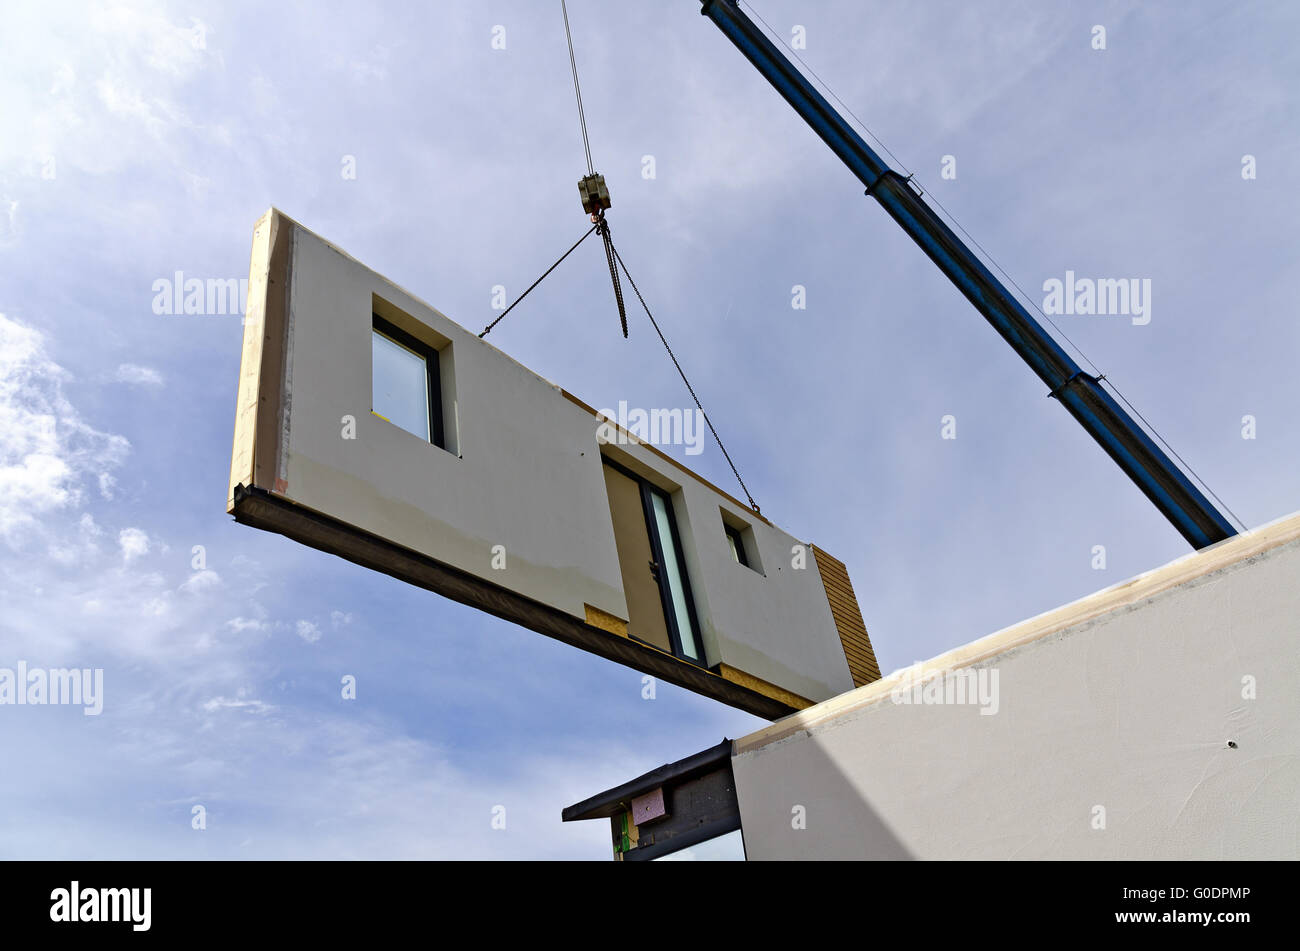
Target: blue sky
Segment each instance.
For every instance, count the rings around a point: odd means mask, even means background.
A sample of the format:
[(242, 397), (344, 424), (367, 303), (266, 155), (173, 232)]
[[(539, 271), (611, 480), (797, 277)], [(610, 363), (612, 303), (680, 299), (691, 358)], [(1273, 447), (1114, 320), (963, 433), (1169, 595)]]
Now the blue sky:
[[(584, 170), (558, 4), (525, 2), (402, 4), (76, 4), (8, 3), (0, 100), (0, 665), (103, 667), (106, 705), (98, 718), (71, 707), (0, 707), (0, 856), (35, 858), (439, 857), (606, 858), (604, 823), (560, 824), (560, 808), (660, 764), (757, 728), (761, 721), (665, 684), (643, 701), (640, 674), (231, 520), (224, 513), (241, 334), (238, 316), (156, 316), (151, 307), (155, 279), (246, 277), (253, 222), (272, 204), (471, 329), (488, 322), (493, 285), (520, 292), (587, 227), (573, 186)], [(688, 0), (660, 4), (572, 2), (570, 11), (596, 165), (610, 183), (614, 237), (767, 516), (847, 562), (883, 670), (897, 669), (1185, 554), (1187, 546), (741, 56)], [(1044, 281), (1076, 275), (1152, 280), (1152, 321), (1064, 316), (1058, 322), (1250, 527), (1300, 508), (1295, 222), (1300, 216), (1300, 65), (1295, 47), (1300, 8), (1288, 2), (762, 2), (756, 9), (780, 32), (804, 27), (807, 61), (1036, 300)], [(678, 407), (689, 400), (642, 315), (621, 339), (601, 251), (588, 243), (492, 333), (493, 344), (591, 404)], [(720, 486), (732, 485), (725, 461), (712, 446), (686, 461)], [(357, 701), (339, 698), (341, 675), (357, 676)], [(792, 286), (806, 287), (807, 309), (791, 309)], [(1092, 49), (1092, 26), (1106, 26), (1107, 49)], [(207, 829), (191, 829), (193, 805), (207, 809)], [(941, 179), (942, 156), (956, 157), (957, 178)], [(945, 415), (956, 417), (957, 439), (939, 438)], [(1242, 156), (1255, 156), (1258, 178), (1242, 179)]]

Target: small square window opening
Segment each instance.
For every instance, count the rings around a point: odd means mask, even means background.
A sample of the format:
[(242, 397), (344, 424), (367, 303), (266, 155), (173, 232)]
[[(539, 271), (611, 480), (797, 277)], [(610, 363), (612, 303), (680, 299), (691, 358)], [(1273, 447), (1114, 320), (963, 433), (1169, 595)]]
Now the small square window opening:
[(438, 351), (376, 315), (373, 319), (372, 344), (372, 412), (405, 430), (440, 447), (444, 447)]

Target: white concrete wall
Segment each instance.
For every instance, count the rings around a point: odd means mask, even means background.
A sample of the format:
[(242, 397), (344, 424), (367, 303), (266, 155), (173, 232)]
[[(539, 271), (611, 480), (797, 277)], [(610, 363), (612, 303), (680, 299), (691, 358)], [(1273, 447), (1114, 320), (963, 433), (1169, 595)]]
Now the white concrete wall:
[[(957, 668), (998, 674), (998, 712), (983, 716), (978, 705), (896, 704), (908, 672), (897, 673), (736, 741), (733, 763), (749, 859), (901, 858), (1294, 859), (1300, 855), (1300, 515), (1180, 561), (929, 662), (919, 672)], [(806, 829), (793, 828), (795, 806), (805, 810)]]
[[(294, 230), (291, 299), (291, 395), (285, 494), (295, 501), (577, 616), (584, 616), (584, 602), (617, 615), (626, 611), (591, 419), (563, 398), (554, 386), (301, 227)], [(458, 456), (433, 445), (370, 413), (372, 295), (377, 295), (450, 340), (455, 373)], [(507, 570), (491, 570), (492, 546), (506, 546)], [(356, 418), (357, 439), (341, 439), (344, 415)]]
[[(293, 501), (582, 618), (585, 603), (626, 620), (627, 614), (596, 435), (597, 420), (552, 384), (303, 228), (294, 225), (290, 300), (289, 413), (283, 494)], [(853, 685), (812, 556), (805, 571), (790, 569), (790, 547), (797, 542), (640, 445), (613, 449), (673, 495), (709, 666), (722, 662), (817, 701)], [(450, 342), (455, 394), (455, 455), (370, 414), (372, 295), (377, 295)], [(718, 507), (722, 505), (753, 526), (766, 578), (730, 560)], [(503, 573), (490, 568), (493, 545), (505, 545), (508, 568)], [(344, 415), (356, 418), (356, 440), (341, 438)]]

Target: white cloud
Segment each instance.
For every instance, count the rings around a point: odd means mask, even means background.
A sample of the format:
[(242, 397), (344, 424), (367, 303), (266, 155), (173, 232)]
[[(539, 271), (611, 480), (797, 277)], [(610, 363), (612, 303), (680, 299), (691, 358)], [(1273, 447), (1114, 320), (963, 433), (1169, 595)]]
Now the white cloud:
[(320, 640), (322, 635), (318, 626), (313, 622), (305, 620), (298, 620), (296, 626), (296, 631), (299, 637), (308, 643), (314, 643)]
[[(0, 163), (11, 162), (31, 169), (27, 194), (42, 186), (39, 166), (44, 157), (57, 157), (60, 177), (66, 169), (94, 173), (115, 172), (140, 162), (143, 155), (175, 157), (176, 134), (223, 137), (224, 130), (193, 121), (183, 104), (187, 85), (211, 63), (219, 62), (221, 53), (208, 50), (208, 26), (191, 18), (186, 25), (172, 22), (166, 11), (139, 4), (96, 5), (83, 9), (47, 4), (12, 10), (6, 7), (6, 27), (27, 40), (0, 64), (0, 80), (6, 84), (4, 114), (0, 116)], [(210, 114), (196, 109), (195, 114), (205, 120)]]
[(150, 102), (137, 90), (124, 84), (120, 78), (106, 73), (97, 83), (96, 90), (101, 103), (111, 113), (138, 120), (156, 134), (161, 134), (173, 117), (164, 113), (160, 115), (162, 104), (156, 101)]
[(141, 606), (142, 613), (146, 616), (160, 618), (169, 615), (171, 608), (171, 592), (165, 592), (157, 596), (147, 599)]
[[(240, 544), (266, 558), (267, 567), (259, 572), (243, 554), (222, 563), (225, 584), (172, 598), (170, 614), (144, 616), (144, 605), (167, 606), (164, 591), (175, 591), (188, 574), (184, 558), (178, 558), (161, 589), (139, 566), (171, 564), (157, 555), (124, 565), (117, 549), (117, 530), (140, 519), (124, 505), (103, 506), (106, 531), (98, 557), (80, 542), (65, 546), (76, 577), (46, 559), (13, 556), (0, 566), (0, 649), (18, 657), (18, 645), (50, 652), (52, 645), (69, 645), (69, 664), (84, 662), (88, 648), (112, 656), (116, 652), (131, 661), (108, 683), (114, 736), (105, 743), (103, 732), (81, 728), (83, 718), (44, 718), (5, 737), (17, 747), (11, 759), (46, 779), (44, 794), (34, 799), (27, 784), (0, 783), (0, 838), (15, 857), (129, 857), (130, 856), (193, 858), (195, 848), (230, 851), (228, 842), (257, 842), (255, 852), (263, 857), (339, 856), (430, 857), (439, 854), (515, 855), (546, 851), (547, 843), (570, 840), (573, 836), (593, 835), (587, 857), (608, 857), (603, 823), (558, 823), (558, 807), (705, 745), (682, 740), (678, 749), (648, 761), (646, 752), (626, 756), (626, 762), (575, 754), (540, 763), (514, 761), (512, 756), (482, 757), (480, 737), (448, 737), (454, 761), (464, 756), (467, 766), (489, 759), (519, 767), (521, 775), (480, 778), (450, 769), (437, 748), (441, 738), (429, 717), (419, 728), (427, 742), (412, 745), (394, 725), (363, 721), (364, 708), (379, 709), (385, 696), (408, 702), (401, 664), (376, 665), (395, 678), (393, 691), (367, 679), (363, 704), (347, 705), (332, 694), (324, 707), (303, 705), (301, 725), (291, 717), (207, 713), (222, 725), (257, 727), (200, 732), (187, 717), (202, 718), (207, 698), (235, 698), (234, 684), (252, 681), (262, 696), (275, 695), (285, 708), (296, 702), (291, 687), (282, 700), (258, 676), (311, 677), (310, 673), (291, 665), (317, 661), (339, 636), (308, 651), (296, 648), (286, 637), (268, 638), (269, 631), (290, 632), (304, 609), (332, 629), (333, 616), (313, 607), (312, 575), (321, 556), (304, 548), (302, 558), (273, 561), (289, 544), (243, 528), (232, 527), (225, 552)], [(392, 202), (395, 195), (417, 203), (418, 210), (450, 203), (462, 212), (482, 189), (428, 188), (413, 194), (409, 183), (420, 167), (438, 167), (444, 181), (491, 182), (513, 158), (496, 162), (482, 144), (491, 140), (497, 119), (465, 115), (470, 96), (439, 96), (438, 137), (421, 139), (417, 134), (405, 156), (385, 156), (385, 174), (369, 179), (362, 193), (338, 180), (337, 154), (357, 146), (337, 142), (340, 115), (361, 136), (399, 120), (409, 109), (409, 88), (444, 88), (453, 91), (486, 78), (489, 83), (500, 62), (483, 51), (481, 28), (471, 18), (435, 12), (426, 26), (408, 35), (442, 34), (445, 56), (420, 56), (421, 46), (413, 41), (391, 64), (392, 86), (385, 95), (339, 95), (339, 87), (348, 85), (347, 72), (331, 88), (314, 87), (290, 58), (265, 56), (267, 37), (273, 38), (286, 26), (271, 7), (218, 14), (221, 31), (207, 38), (211, 49), (205, 56), (177, 34), (189, 22), (183, 11), (146, 12), (152, 5), (131, 5), (123, 19), (102, 20), (71, 4), (6, 4), (7, 31), (25, 42), (13, 44), (0, 66), (0, 246), (30, 241), (12, 263), (15, 269), (38, 273), (52, 236), (86, 266), (68, 271), (65, 281), (32, 284), (27, 305), (35, 311), (45, 290), (50, 306), (44, 312), (75, 328), (80, 339), (64, 342), (114, 356), (94, 371), (107, 378), (119, 358), (146, 359), (148, 336), (176, 331), (177, 339), (227, 332), (190, 323), (165, 327), (148, 318), (147, 280), (188, 262), (232, 261), (234, 264), (212, 264), (222, 275), (247, 263), (247, 236), (253, 214), (241, 199), (241, 190), (293, 194), (308, 222), (314, 214), (326, 236), (357, 252), (390, 259), (408, 238), (400, 229), (365, 226), (341, 201)], [(927, 281), (935, 282), (930, 264), (878, 217), (841, 176), (844, 173), (818, 140), (731, 51), (719, 49), (716, 76), (707, 69), (667, 69), (665, 83), (626, 83), (630, 93), (646, 87), (638, 108), (606, 115), (601, 152), (623, 157), (623, 209), (642, 213), (649, 231), (662, 227), (669, 238), (685, 237), (679, 255), (663, 244), (648, 279), (637, 266), (635, 253), (629, 262), (657, 312), (705, 310), (709, 304), (697, 291), (707, 283), (684, 291), (698, 245), (707, 240), (720, 259), (730, 259), (738, 296), (728, 327), (748, 310), (762, 315), (775, 293), (783, 291), (769, 262), (790, 256), (796, 281), (819, 284), (819, 300), (831, 301), (852, 298), (885, 277), (897, 279), (884, 284), (875, 309), (906, 314), (927, 312)], [(979, 631), (990, 617), (1000, 625), (1021, 616), (1023, 590), (1049, 605), (1083, 592), (1073, 589), (1068, 567), (1002, 589), (989, 585), (970, 566), (978, 562), (967, 557), (972, 550), (978, 558), (979, 543), (967, 548), (955, 544), (954, 519), (937, 519), (929, 531), (916, 533), (916, 520), (928, 518), (934, 496), (949, 487), (917, 475), (917, 464), (930, 458), (912, 448), (928, 429), (910, 428), (916, 416), (907, 413), (885, 414), (879, 439), (858, 442), (894, 446), (901, 466), (876, 467), (887, 474), (860, 486), (861, 498), (892, 497), (879, 532), (910, 558), (896, 559), (901, 565), (934, 556), (936, 549), (946, 557), (939, 572), (956, 580), (943, 600), (913, 598), (912, 582), (841, 526), (847, 522), (817, 494), (804, 492), (800, 469), (777, 467), (769, 477), (775, 514), (793, 528), (803, 528), (815, 537), (818, 524), (827, 532), (827, 545), (869, 579), (874, 571), (886, 581), (873, 610), (879, 630), (884, 631), (882, 665), (889, 651), (888, 632), (915, 629), (937, 632), (920, 657), (954, 645), (940, 641), (963, 631)], [(956, 81), (941, 68), (911, 72), (920, 81), (908, 84), (889, 113), (862, 113), (908, 160), (955, 149), (960, 156), (974, 148), (977, 165), (963, 164), (963, 179), (992, 155), (977, 148), (988, 141), (988, 123), (978, 121), (988, 108), (1001, 106), (1007, 142), (1034, 143), (1033, 127), (1060, 106), (1059, 88), (1046, 87), (1049, 94), (989, 101), (997, 90), (1030, 90), (1045, 84), (1025, 81), (1020, 67), (972, 84), (997, 58), (977, 44), (961, 44), (976, 17), (984, 16), (976, 7), (955, 18), (956, 4), (917, 5), (924, 17), (913, 24), (915, 36), (932, 36), (931, 26), (955, 21), (941, 36), (954, 42), (938, 45), (959, 54)], [(1215, 379), (1232, 382), (1232, 354), (1243, 367), (1253, 360), (1295, 351), (1296, 333), (1286, 319), (1285, 295), (1279, 294), (1275, 310), (1259, 288), (1286, 288), (1293, 266), (1271, 266), (1271, 271), (1249, 273), (1235, 284), (1240, 293), (1249, 295), (1239, 309), (1261, 320), (1263, 331), (1221, 338), (1236, 346), (1210, 348), (1224, 363), (1206, 386), (1206, 393), (1231, 403), (1239, 394), (1229, 385), (1214, 390)], [(1025, 214), (995, 215), (975, 230), (1010, 266), (1015, 260), (1030, 277), (1042, 264), (1006, 234), (1044, 235), (1045, 220), (1077, 219), (1052, 209), (1051, 201), (1065, 197), (1094, 201), (1093, 191), (1076, 187), (1077, 155), (1061, 167), (1054, 155), (1049, 176), (1026, 176), (1025, 206), (1038, 215), (1027, 225)], [(827, 29), (809, 60), (856, 107), (887, 86), (898, 65), (926, 47), (893, 40), (889, 56), (859, 56), (861, 43), (836, 43)], [(59, 542), (67, 543), (81, 511), (76, 489), (83, 475), (88, 502), (97, 503), (95, 480), (100, 476), (99, 495), (130, 497), (153, 489), (173, 520), (188, 497), (183, 491), (166, 491), (158, 468), (126, 476), (114, 492), (114, 480), (103, 468), (69, 465), (66, 477), (41, 488), (69, 493), (56, 498), (45, 523), (61, 525)], [(1224, 450), (1220, 455), (1228, 488), (1251, 500), (1256, 516), (1284, 511), (1278, 507), (1293, 479), (1293, 446), (1286, 438), (1274, 440), (1274, 458), (1260, 454), (1266, 442), (1245, 446), (1253, 452), (1248, 463)], [(382, 16), (367, 16), (359, 7), (345, 19), (319, 17), (299, 24), (313, 49), (340, 51), (322, 62), (368, 62), (371, 44), (393, 36)], [(216, 824), (214, 833), (190, 834), (185, 811), (149, 813), (141, 804), (151, 797), (201, 791), (219, 805), (222, 791), (238, 826)], [(487, 703), (496, 716), (503, 673), (517, 672), (510, 660), (490, 653), (493, 663), (457, 667), (455, 685), (476, 690), (473, 704)], [(208, 419), (208, 409), (219, 430), (214, 442), (207, 426), (195, 426), (187, 438), (197, 452), (229, 453), (229, 399), (215, 400), (210, 408), (200, 386), (193, 395), (195, 419)], [(1021, 527), (1032, 540), (1045, 511), (1016, 502), (1026, 485), (1013, 480), (999, 493), (994, 475), (985, 510), (1008, 513), (1010, 535)], [(785, 185), (790, 171), (810, 165), (825, 171), (825, 195), (842, 196), (852, 213), (837, 215), (834, 201), (805, 209)], [(881, 374), (857, 374), (858, 380), (879, 376), (886, 397), (904, 383), (900, 404), (917, 403), (928, 417), (932, 386), (909, 388), (908, 360), (881, 361)], [(1157, 160), (1160, 154), (1180, 154), (1167, 148), (1166, 131), (1148, 112), (1116, 110), (1114, 128), (1132, 146), (1131, 129), (1145, 130), (1141, 137)], [(214, 356), (207, 346), (176, 346), (163, 367), (173, 386), (178, 378), (205, 380)], [(392, 628), (419, 624), (431, 610), (456, 618), (460, 606), (425, 600), (426, 594), (393, 598)], [(1278, 385), (1253, 389), (1251, 413), (1271, 412), (1286, 421), (1284, 403), (1294, 395), (1285, 372), (1261, 372), (1259, 378)], [(1269, 124), (1243, 122), (1216, 139), (1221, 142), (1250, 140), (1252, 150), (1286, 155), (1287, 130), (1269, 136)], [(1089, 526), (1115, 501), (1103, 492), (1078, 494), (1078, 505), (1060, 510), (1066, 526)], [(1131, 535), (1115, 540), (1127, 542), (1135, 569), (1162, 561), (1148, 558), (1162, 543), (1146, 521), (1135, 520)], [(970, 378), (959, 372), (970, 354), (964, 337), (952, 336), (951, 354), (938, 347), (934, 380), (950, 381)], [(824, 267), (865, 235), (881, 248), (879, 268)], [(454, 229), (439, 229), (445, 238), (435, 256), (449, 256), (461, 268), (477, 265), (483, 241), (456, 239)], [(1177, 72), (1192, 79), (1198, 72), (1216, 81), (1243, 73), (1223, 66), (1213, 49), (1234, 49), (1232, 36), (1216, 35), (1197, 70)], [(538, 194), (539, 214), (517, 216), (526, 240), (560, 240), (547, 231), (550, 216), (539, 213), (551, 186), (522, 182)], [(991, 390), (991, 407), (1004, 407), (1009, 399), (997, 373), (976, 389), (942, 390), (938, 401), (977, 400)], [(836, 347), (823, 355), (833, 363), (839, 357), (880, 343), (881, 322), (848, 322), (874, 328), (872, 335), (854, 337), (847, 323)], [(873, 405), (876, 390), (851, 393), (805, 391), (801, 405)], [(833, 476), (873, 470), (839, 441), (826, 440), (826, 461), (835, 463)], [(677, 723), (658, 710), (628, 713), (623, 735), (653, 735), (656, 723), (674, 731)], [(554, 366), (558, 379), (569, 380), (568, 371), (520, 326), (525, 363), (543, 368)], [(702, 31), (679, 44), (654, 43), (647, 46), (673, 47), (674, 65), (689, 64), (698, 49), (715, 50), (717, 37)], [(531, 164), (541, 170), (568, 167), (572, 141), (562, 136), (553, 150), (544, 136), (533, 136), (545, 153)], [(1250, 203), (1256, 217), (1236, 199), (1254, 234), (1269, 234), (1272, 219), (1259, 211), (1269, 204), (1286, 213), (1290, 197)], [(479, 832), (486, 829), (484, 806), (506, 799), (510, 805), (510, 832)], [(548, 750), (562, 734), (564, 717), (549, 717), (529, 745), (534, 750)], [(1233, 177), (1221, 147), (1182, 152), (1189, 170), (1204, 172), (1194, 161), (1199, 154)], [(287, 620), (273, 625), (248, 604), (229, 600), (262, 589), (276, 616)], [(883, 352), (909, 353), (914, 341), (893, 331), (909, 320), (887, 321)], [(659, 154), (658, 181), (637, 181), (635, 158), (648, 149)], [(232, 68), (212, 71), (211, 81), (191, 81), (219, 52), (224, 37)], [(206, 625), (214, 629), (212, 648), (200, 663), (186, 655)], [(720, 197), (729, 213), (704, 218), (690, 214), (704, 196), (713, 203)], [(43, 155), (57, 156), (59, 181), (50, 183), (39, 178), (39, 159)], [(177, 208), (188, 209), (207, 225), (180, 233), (175, 226)], [(1102, 533), (1126, 529), (1125, 518), (1137, 505), (1116, 504), (1114, 524), (1099, 522)], [(628, 692), (638, 696), (638, 676), (618, 668), (599, 666), (599, 679), (627, 675)], [(254, 672), (226, 678), (211, 673), (219, 664), (249, 663)], [(179, 696), (175, 669), (191, 669), (201, 684)], [(449, 313), (472, 313), (450, 305), (457, 294), (453, 282), (428, 293), (447, 293), (446, 301), (436, 300)], [(709, 320), (677, 332), (702, 338), (697, 342), (710, 348)], [(679, 21), (673, 16), (658, 24), (642, 18), (658, 38), (669, 36)], [(1139, 194), (1127, 205), (1157, 222), (1163, 219)], [(406, 657), (426, 652), (444, 655), (441, 642), (405, 646)], [(1206, 110), (1181, 110), (1195, 118), (1183, 132), (1204, 132)], [(543, 106), (554, 91), (559, 106), (572, 108), (554, 88), (537, 83), (538, 101)], [(770, 220), (815, 222), (803, 230), (792, 224), (786, 233), (764, 227)], [(47, 235), (40, 222), (76, 223), (64, 236)], [(204, 126), (182, 123), (160, 130), (155, 119), (178, 114)], [(751, 430), (750, 451), (763, 468), (765, 442)], [(1032, 546), (1020, 546), (1024, 562), (1053, 562)], [(137, 289), (126, 294), (103, 294), (125, 275)], [(0, 488), (0, 551), (10, 495)], [(519, 117), (541, 128), (549, 121), (548, 108)], [(979, 209), (952, 208), (972, 227), (980, 224)], [(1019, 29), (995, 31), (998, 44), (1022, 41)], [(202, 192), (200, 179), (212, 179), (205, 199), (186, 204), (188, 185), (191, 195)], [(125, 111), (109, 112), (97, 98), (101, 88)], [(138, 715), (117, 720), (122, 703), (138, 702)], [(1223, 284), (1212, 267), (1200, 271), (1211, 289)], [(87, 320), (77, 303), (95, 299), (97, 315)], [(370, 813), (363, 824), (350, 811), (359, 803), (369, 803)], [(1262, 73), (1287, 74), (1255, 53)], [(564, 185), (559, 206), (571, 213), (571, 185)], [(131, 241), (112, 245), (103, 236), (129, 231)], [(323, 708), (335, 722), (320, 730), (315, 715)], [(12, 507), (23, 516), (43, 517), (31, 504)], [(1107, 123), (1092, 123), (1088, 135), (1104, 139)], [(1218, 254), (1232, 271), (1249, 260)], [(1245, 99), (1257, 106), (1268, 100), (1259, 87)], [(231, 149), (217, 135), (226, 126), (239, 149)], [(810, 255), (794, 259), (806, 241), (817, 238), (824, 246), (809, 245)], [(0, 418), (0, 446), (9, 438), (9, 419)], [(608, 309), (609, 300), (593, 298), (597, 318)], [(466, 220), (484, 227), (490, 216), (462, 214)], [(978, 340), (994, 361), (1000, 344)], [(840, 38), (861, 33), (851, 22), (840, 28)], [(821, 350), (800, 353), (797, 362), (814, 362)], [(1114, 226), (1110, 212), (1096, 216), (1097, 226)], [(604, 75), (615, 76), (624, 64), (617, 56)], [(147, 264), (145, 272), (124, 272), (124, 263)], [(1157, 387), (1165, 379), (1156, 365), (1148, 379)], [(0, 453), (0, 469), (23, 461)], [(596, 52), (588, 71), (598, 80), (593, 85), (600, 89)], [(587, 374), (594, 362), (589, 357), (572, 372)], [(716, 348), (696, 349), (706, 366)], [(1191, 322), (1179, 340), (1199, 339)], [(645, 107), (674, 103), (683, 107), (655, 112)], [(160, 439), (179, 437), (156, 429), (165, 419), (151, 421)], [(1073, 75), (1069, 69), (1049, 70), (1038, 76)], [(844, 374), (821, 374), (840, 388)], [(1224, 310), (1208, 304), (1205, 309), (1211, 321)], [(1252, 350), (1250, 340), (1269, 340), (1273, 345)], [(1076, 243), (1056, 249), (1069, 260)], [(1202, 207), (1196, 213), (1214, 223), (1216, 215)], [(1078, 110), (1060, 107), (1056, 113), (1077, 118)], [(124, 678), (136, 677), (136, 692), (129, 693)], [(495, 639), (473, 650), (497, 651)], [(121, 389), (102, 394), (108, 400), (125, 396)], [(849, 14), (823, 12), (829, 23)], [(327, 221), (348, 221), (336, 234)], [(741, 82), (727, 85), (719, 77), (740, 76)], [(834, 548), (836, 532), (851, 540)], [(1096, 149), (1078, 151), (1084, 159), (1095, 158)], [(151, 517), (151, 531), (169, 522)], [(299, 805), (298, 793), (305, 790), (310, 805)], [(582, 274), (583, 264), (557, 274)], [(1099, 90), (1084, 84), (1084, 92), (1096, 99)], [(936, 172), (920, 176), (937, 187)], [(535, 807), (535, 824), (521, 810)], [(845, 416), (846, 424), (860, 425), (859, 416)], [(605, 381), (593, 380), (593, 399)], [(1188, 356), (1167, 347), (1170, 359)], [(1170, 35), (1188, 36), (1188, 30), (1166, 30)], [(109, 427), (109, 415), (91, 418)], [(1186, 320), (1194, 321), (1196, 308), (1188, 308)], [(1238, 473), (1252, 473), (1251, 481), (1240, 481)], [(367, 80), (367, 67), (352, 73)], [(748, 405), (736, 404), (745, 421)], [(932, 352), (933, 340), (917, 343)], [(743, 297), (751, 284), (758, 296)], [(511, 69), (516, 83), (525, 73)], [(1018, 124), (1016, 117), (1030, 116), (1032, 121)], [(1048, 147), (1061, 136), (1043, 138)], [(391, 594), (392, 586), (370, 590)], [(1280, 316), (1267, 327), (1268, 313)], [(221, 484), (212, 504), (219, 507)], [(476, 301), (472, 287), (464, 297)], [(356, 604), (370, 603), (358, 593)]]
[(330, 615), (333, 628), (337, 630), (339, 628), (347, 625), (351, 623), (353, 619), (352, 613), (333, 610)]
[(51, 541), (48, 549), (51, 558), (63, 565), (71, 565), (91, 561), (101, 552), (96, 540), (103, 535), (103, 531), (96, 523), (92, 515), (88, 513), (83, 513), (75, 529), (66, 532), (59, 538)]
[(52, 97), (72, 91), (76, 84), (76, 70), (70, 63), (62, 63), (54, 70), (54, 78), (48, 94)]
[(355, 83), (362, 84), (372, 81), (382, 82), (388, 78), (388, 65), (391, 55), (391, 50), (385, 45), (375, 45), (371, 50), (366, 59), (351, 59), (346, 66), (346, 71), (350, 73)]
[(184, 582), (180, 586), (180, 590), (189, 593), (197, 593), (221, 584), (221, 577), (216, 571), (209, 569), (204, 569), (194, 573)]
[(237, 633), (241, 633), (245, 631), (257, 631), (261, 632), (269, 630), (270, 626), (267, 622), (257, 619), (241, 617), (236, 617), (226, 621), (226, 626)]
[(19, 202), (6, 196), (0, 196), (0, 245), (14, 244), (18, 236), (18, 214)]
[(153, 368), (128, 363), (124, 363), (119, 365), (114, 376), (114, 381), (132, 385), (159, 386), (163, 385), (164, 379), (161, 373)]
[[(333, 709), (303, 717), (304, 711), (259, 700), (253, 692), (231, 687), (198, 693), (188, 684), (180, 691), (159, 687), (138, 696), (136, 706), (113, 710), (128, 726), (107, 756), (98, 737), (66, 719), (42, 718), (41, 731), (24, 731), (14, 738), (14, 755), (39, 775), (48, 776), (57, 794), (37, 799), (0, 788), (0, 805), (22, 819), (7, 828), (7, 854), (17, 858), (193, 858), (194, 837), (176, 836), (175, 827), (188, 831), (191, 805), (202, 802), (211, 818), (225, 814), (216, 839), (200, 845), (219, 858), (318, 859), (542, 858), (608, 859), (608, 827), (601, 823), (560, 823), (559, 807), (644, 769), (644, 756), (614, 744), (604, 752), (598, 774), (590, 776), (589, 748), (491, 761), (492, 770), (457, 767), (438, 743), (406, 735), (398, 723)], [(85, 794), (111, 781), (128, 794), (133, 808), (119, 812), (110, 798)], [(491, 828), (493, 805), (507, 805), (507, 830)], [(149, 764), (149, 769), (124, 771), (120, 763)]]
[(219, 696), (206, 701), (203, 705), (203, 709), (210, 713), (226, 709), (242, 710), (251, 714), (260, 715), (272, 712), (276, 709), (273, 705), (267, 704), (259, 700), (233, 699)]
[(120, 465), (131, 445), (124, 437), (98, 431), (84, 422), (63, 394), (63, 385), (71, 376), (46, 355), (43, 334), (35, 328), (13, 321), (0, 313), (0, 536), (12, 543), (36, 525), (45, 514), (79, 504), (83, 497), (82, 480)]
[[(11, 558), (0, 567), (5, 580), (4, 605), (0, 613), (0, 649), (4, 654), (42, 656), (51, 667), (63, 662), (82, 663), (88, 653), (142, 665), (142, 669), (166, 668), (173, 676), (178, 664), (192, 658), (195, 648), (210, 648), (216, 653), (205, 658), (201, 675), (220, 681), (231, 663), (242, 663), (241, 652), (249, 648), (249, 638), (222, 621), (233, 614), (254, 615), (244, 604), (233, 604), (225, 584), (199, 582), (183, 588), (191, 573), (141, 570), (152, 559), (136, 557), (127, 562), (118, 533), (107, 534), (88, 515), (79, 522), (65, 520), (65, 530), (46, 558)], [(158, 538), (149, 538), (150, 553), (160, 549)], [(223, 691), (209, 688), (204, 694), (211, 697)]]
[(129, 562), (148, 553), (150, 546), (149, 536), (142, 530), (133, 527), (121, 530), (119, 534), (119, 542), (124, 559)]

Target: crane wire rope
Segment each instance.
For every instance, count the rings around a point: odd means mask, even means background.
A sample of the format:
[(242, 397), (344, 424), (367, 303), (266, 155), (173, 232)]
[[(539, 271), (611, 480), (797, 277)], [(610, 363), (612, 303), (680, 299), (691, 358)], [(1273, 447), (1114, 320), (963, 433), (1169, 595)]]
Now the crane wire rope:
[(717, 432), (694, 389), (637, 286), (616, 248), (613, 248), (614, 256), (631, 286), (672, 361), (704, 420), (742, 489), (750, 506), (756, 514), (761, 514), (761, 510), (750, 493), (735, 464)]
[(577, 69), (566, 4), (565, 0), (561, 0), (562, 11), (567, 41), (575, 94), (588, 171), (589, 175), (595, 173), (590, 148)]
[[(749, 490), (669, 343), (613, 243), (609, 225), (601, 207), (591, 213), (592, 227), (477, 336), (482, 339), (535, 288), (594, 231), (601, 235), (618, 308), (623, 336), (628, 337), (628, 324), (619, 275), (620, 268), (631, 286), (665, 349), (741, 488), (752, 510), (761, 516), (761, 510)], [(561, 4), (580, 126), (589, 177), (595, 176), (586, 123), (566, 2), (561, 0)]]
[(566, 258), (598, 228), (594, 223), (591, 228), (573, 245), (512, 303), (499, 315), (487, 325), (483, 331), (477, 335), (480, 339), (486, 336), (502, 319), (552, 272)]

